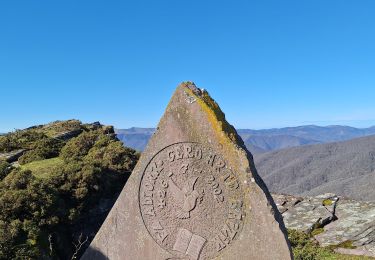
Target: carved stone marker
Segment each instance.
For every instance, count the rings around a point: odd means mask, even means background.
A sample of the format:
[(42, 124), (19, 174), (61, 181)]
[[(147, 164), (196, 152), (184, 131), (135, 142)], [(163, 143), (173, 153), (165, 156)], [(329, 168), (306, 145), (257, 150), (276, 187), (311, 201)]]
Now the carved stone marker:
[(258, 175), (251, 156), (233, 127), (226, 122), (225, 117), (216, 103), (205, 91), (198, 88), (191, 82), (180, 84), (173, 96), (160, 122), (156, 132), (151, 139), (113, 208), (86, 252), (82, 259), (143, 259), (147, 260), (188, 259), (192, 260), (203, 259), (292, 259), (282, 219), (266, 187)]

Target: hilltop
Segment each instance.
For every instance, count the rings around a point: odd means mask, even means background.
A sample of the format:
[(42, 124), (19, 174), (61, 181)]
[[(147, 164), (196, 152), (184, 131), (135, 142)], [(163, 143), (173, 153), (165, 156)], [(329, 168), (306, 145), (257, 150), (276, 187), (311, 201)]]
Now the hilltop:
[[(60, 150), (66, 141), (81, 134), (82, 132), (87, 131), (96, 130), (100, 128), (106, 128), (98, 122), (90, 124), (83, 124), (77, 120), (68, 120), (66, 121), (56, 121), (48, 124), (32, 126), (22, 130), (17, 130), (0, 136), (0, 159), (3, 159), (11, 163), (19, 161), (22, 164), (36, 160), (52, 158), (57, 156)], [(113, 133), (113, 128), (109, 127), (105, 130)]]
[(57, 121), (49, 124), (35, 126), (0, 136), (0, 259), (77, 259), (87, 246), (105, 218), (135, 165), (139, 156), (134, 150), (123, 146), (114, 133), (113, 127), (102, 125), (98, 122), (90, 124), (83, 124), (76, 119), (66, 121)]

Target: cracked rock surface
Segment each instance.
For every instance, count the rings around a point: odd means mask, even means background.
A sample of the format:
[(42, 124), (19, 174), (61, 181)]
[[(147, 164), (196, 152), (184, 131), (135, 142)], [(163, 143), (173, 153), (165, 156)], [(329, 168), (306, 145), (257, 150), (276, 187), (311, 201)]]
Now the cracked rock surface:
[[(339, 246), (335, 251), (346, 254), (365, 255), (375, 257), (375, 202), (360, 202), (346, 198), (336, 196), (335, 194), (328, 193), (312, 197), (298, 197), (289, 195), (275, 194), (272, 195), (279, 210), (282, 214), (285, 224), (288, 229), (294, 229), (308, 233), (318, 228), (322, 229), (313, 237), (323, 246)], [(343, 243), (350, 244), (350, 248), (343, 248), (339, 245)]]

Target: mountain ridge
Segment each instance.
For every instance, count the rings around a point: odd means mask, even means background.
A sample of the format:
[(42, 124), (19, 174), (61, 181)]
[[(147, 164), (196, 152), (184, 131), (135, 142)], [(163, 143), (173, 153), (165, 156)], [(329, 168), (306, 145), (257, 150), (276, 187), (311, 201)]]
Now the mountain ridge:
[[(261, 129), (257, 130), (251, 129), (238, 129), (237, 131), (250, 151), (255, 154), (299, 146), (306, 145), (349, 140), (351, 139), (375, 134), (375, 125), (367, 128), (357, 128), (349, 126), (334, 125), (328, 126), (304, 125), (306, 126), (287, 127), (283, 128)], [(116, 133), (119, 139), (123, 141), (127, 145), (137, 150), (142, 151), (146, 145), (148, 140), (156, 129), (154, 128), (149, 128), (133, 127), (126, 129), (115, 129)]]
[(296, 195), (316, 195), (329, 192), (359, 200), (375, 200), (375, 190), (372, 188), (375, 184), (375, 135), (352, 139), (345, 141), (296, 147), (263, 153), (254, 155), (255, 163), (259, 173), (271, 191), (291, 194)]

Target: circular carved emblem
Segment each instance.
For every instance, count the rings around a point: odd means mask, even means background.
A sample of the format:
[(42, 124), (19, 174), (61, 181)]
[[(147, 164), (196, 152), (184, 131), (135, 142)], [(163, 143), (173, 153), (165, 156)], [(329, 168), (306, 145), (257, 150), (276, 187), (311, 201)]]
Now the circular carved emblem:
[(139, 193), (139, 202), (141, 214), (145, 225), (153, 239), (163, 248), (177, 257), (184, 259), (210, 259), (218, 255), (234, 241), (243, 227), (243, 194), (240, 183), (227, 164), (218, 153), (198, 143), (178, 143), (167, 147), (158, 152), (151, 160), (143, 173)]

